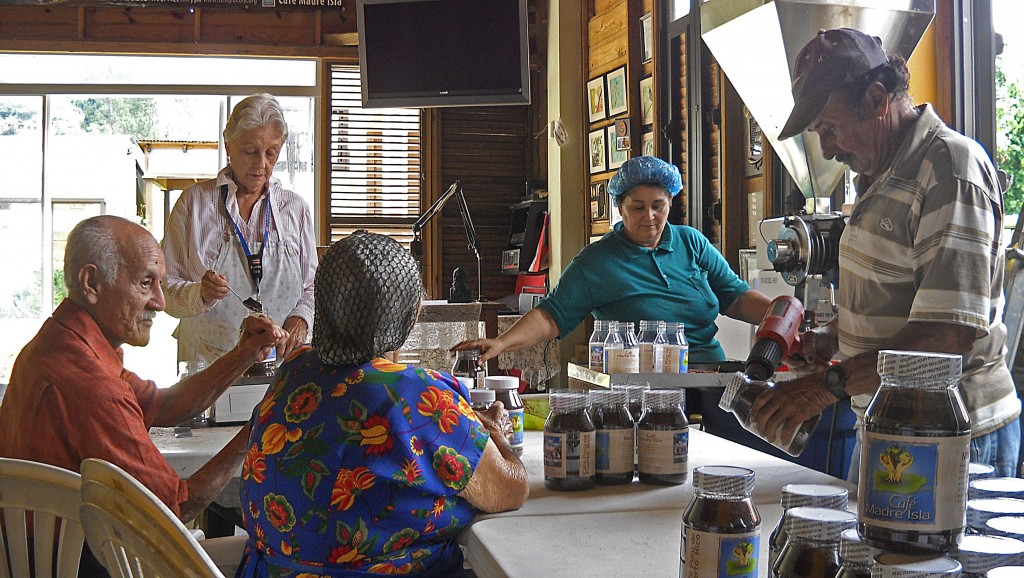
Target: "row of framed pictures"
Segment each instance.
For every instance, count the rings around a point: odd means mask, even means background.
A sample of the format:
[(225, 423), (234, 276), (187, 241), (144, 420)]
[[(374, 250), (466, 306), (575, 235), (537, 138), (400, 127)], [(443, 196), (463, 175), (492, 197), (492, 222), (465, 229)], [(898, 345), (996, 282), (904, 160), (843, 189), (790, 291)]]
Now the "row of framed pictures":
[[(617, 169), (629, 158), (630, 150), (629, 124), (628, 120), (620, 119), (613, 124), (590, 132), (588, 152), (589, 170), (591, 174)], [(641, 134), (641, 155), (654, 156), (654, 134), (651, 130)]]
[[(628, 112), (626, 74), (625, 67), (621, 67), (611, 72), (591, 80), (587, 84), (589, 111), (589, 121), (593, 123)], [(644, 126), (653, 124), (653, 78), (649, 76), (640, 80), (640, 91), (641, 121)]]

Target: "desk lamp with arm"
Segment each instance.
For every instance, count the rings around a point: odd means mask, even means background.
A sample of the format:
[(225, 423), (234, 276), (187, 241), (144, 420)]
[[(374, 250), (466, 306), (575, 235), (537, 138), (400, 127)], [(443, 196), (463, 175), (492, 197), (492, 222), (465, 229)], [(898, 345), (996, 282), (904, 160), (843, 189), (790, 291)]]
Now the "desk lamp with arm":
[(453, 196), (457, 198), (459, 210), (467, 236), (469, 249), (474, 253), (477, 263), (477, 279), (478, 283), (477, 302), (483, 302), (482, 291), (482, 266), (481, 257), (477, 245), (477, 237), (460, 181), (456, 180), (412, 225), (413, 239), (410, 243), (410, 250), (416, 260), (420, 262), (422, 255), (422, 242), (420, 238), (420, 231), (433, 217), (439, 213), (444, 206)]

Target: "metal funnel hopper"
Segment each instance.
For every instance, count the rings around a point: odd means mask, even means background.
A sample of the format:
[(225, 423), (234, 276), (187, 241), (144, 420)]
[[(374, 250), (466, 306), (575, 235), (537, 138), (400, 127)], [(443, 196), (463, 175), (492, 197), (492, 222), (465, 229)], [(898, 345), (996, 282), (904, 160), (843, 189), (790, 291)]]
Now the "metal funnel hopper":
[(792, 67), (799, 51), (821, 29), (849, 27), (880, 37), (884, 48), (909, 58), (930, 23), (935, 10), (935, 0), (711, 0), (700, 6), (702, 38), (735, 88), (805, 197), (829, 196), (842, 177), (846, 165), (822, 158), (820, 143), (816, 134), (807, 131), (783, 142), (778, 137), (794, 105), (791, 89)]

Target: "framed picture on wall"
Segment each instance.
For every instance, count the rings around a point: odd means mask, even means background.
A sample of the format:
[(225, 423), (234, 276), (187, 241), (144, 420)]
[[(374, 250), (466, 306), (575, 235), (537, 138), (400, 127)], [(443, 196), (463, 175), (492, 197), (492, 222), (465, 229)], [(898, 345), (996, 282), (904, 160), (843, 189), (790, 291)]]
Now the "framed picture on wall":
[(644, 125), (651, 125), (654, 121), (654, 112), (653, 77), (649, 76), (640, 81), (640, 100), (642, 123)]
[(607, 170), (606, 159), (605, 128), (589, 132), (589, 147), (588, 154), (590, 174), (598, 173)]
[(599, 181), (591, 184), (591, 221), (608, 220), (608, 206), (607, 181)]
[(604, 76), (590, 80), (587, 84), (589, 117), (589, 122), (596, 122), (604, 119), (607, 115)]
[(629, 157), (629, 148), (620, 150), (616, 145), (616, 129), (615, 124), (607, 127), (608, 156), (607, 169), (616, 169), (622, 165)]
[(641, 154), (645, 156), (655, 156), (654, 137), (654, 133), (651, 131), (643, 133), (641, 143)]
[(642, 52), (642, 61), (645, 62), (651, 61), (653, 57), (653, 29), (652, 14), (648, 13), (641, 16), (640, 21), (641, 25), (640, 29)]
[(608, 116), (614, 116), (628, 112), (627, 95), (627, 85), (626, 68), (623, 66), (611, 72), (606, 75)]

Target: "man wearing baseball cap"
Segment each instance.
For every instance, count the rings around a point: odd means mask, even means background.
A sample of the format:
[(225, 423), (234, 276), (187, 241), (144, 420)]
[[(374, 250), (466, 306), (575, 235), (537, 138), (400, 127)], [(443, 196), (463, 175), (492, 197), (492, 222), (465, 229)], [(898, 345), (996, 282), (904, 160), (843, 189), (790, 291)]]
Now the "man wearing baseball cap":
[[(981, 145), (947, 127), (928, 104), (915, 107), (908, 93), (910, 75), (903, 56), (883, 50), (880, 39), (850, 28), (822, 30), (802, 49), (795, 63), (793, 90), (795, 105), (779, 137), (784, 140), (808, 130), (818, 135), (824, 157), (845, 163), (856, 175), (857, 198), (840, 241), (837, 321), (804, 335), (804, 356), (841, 359), (840, 363), (778, 385), (773, 392), (761, 396), (753, 405), (759, 431), (774, 432), (784, 422), (783, 440), (799, 425), (839, 400), (851, 397), (854, 409), (860, 416), (880, 382), (875, 369), (879, 349), (894, 349), (952, 353), (964, 356), (960, 388), (970, 415), (972, 430), (971, 461), (992, 464), (999, 476), (1015, 476), (1020, 446), (1020, 403), (1005, 361), (1006, 328), (1002, 322), (1004, 260), (1000, 242), (1003, 220), (1002, 195), (994, 167)], [(857, 478), (859, 450), (855, 450), (849, 479)]]

